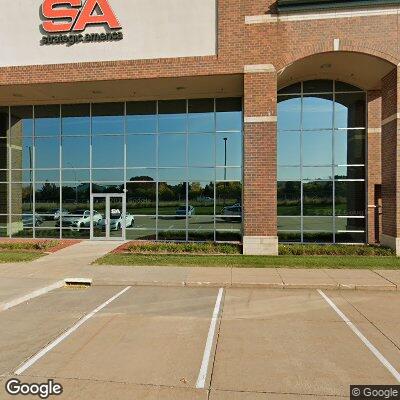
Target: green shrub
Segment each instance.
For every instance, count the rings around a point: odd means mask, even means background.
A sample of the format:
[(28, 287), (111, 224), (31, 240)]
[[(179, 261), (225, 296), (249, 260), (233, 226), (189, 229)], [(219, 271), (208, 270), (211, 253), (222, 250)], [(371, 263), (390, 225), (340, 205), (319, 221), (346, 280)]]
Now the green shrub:
[(31, 241), (17, 242), (6, 242), (0, 243), (0, 250), (27, 250), (46, 251), (56, 246), (59, 242), (51, 240), (45, 240), (47, 241), (29, 242)]
[(150, 254), (154, 253), (159, 254), (241, 254), (241, 246), (232, 244), (204, 243), (156, 243), (144, 242), (142, 243), (134, 243), (127, 246), (124, 250), (131, 253), (142, 254)]
[(304, 256), (321, 255), (344, 256), (391, 256), (395, 255), (394, 250), (384, 247), (368, 245), (329, 245), (307, 244), (304, 245), (300, 244), (291, 244), (287, 245), (279, 245), (279, 255), (293, 255)]

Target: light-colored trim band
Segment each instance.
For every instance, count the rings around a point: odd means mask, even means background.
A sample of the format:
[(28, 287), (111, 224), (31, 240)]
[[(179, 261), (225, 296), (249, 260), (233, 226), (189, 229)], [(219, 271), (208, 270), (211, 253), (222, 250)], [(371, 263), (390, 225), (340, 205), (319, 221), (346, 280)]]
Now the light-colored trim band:
[(400, 119), (400, 113), (396, 113), (392, 115), (383, 120), (382, 121), (382, 126), (383, 126), (391, 122), (397, 120), (395, 119)]
[(276, 71), (275, 67), (271, 64), (259, 64), (257, 65), (245, 65), (244, 68), (244, 73), (267, 73), (274, 72)]
[(382, 129), (381, 131), (381, 128), (368, 128), (368, 133), (372, 133), (370, 134), (377, 133), (381, 133)]
[(365, 9), (354, 11), (356, 10), (348, 11), (325, 11), (302, 13), (289, 14), (271, 15), (273, 14), (245, 16), (245, 24), (249, 25), (253, 24), (270, 23), (275, 23), (279, 21), (285, 22), (293, 21), (314, 20), (329, 19), (352, 18), (370, 16), (378, 16), (397, 15), (400, 10), (400, 7), (391, 7), (391, 8)]
[(244, 120), (245, 123), (259, 123), (272, 122), (276, 122), (277, 120), (277, 116), (259, 116), (257, 117), (245, 117)]

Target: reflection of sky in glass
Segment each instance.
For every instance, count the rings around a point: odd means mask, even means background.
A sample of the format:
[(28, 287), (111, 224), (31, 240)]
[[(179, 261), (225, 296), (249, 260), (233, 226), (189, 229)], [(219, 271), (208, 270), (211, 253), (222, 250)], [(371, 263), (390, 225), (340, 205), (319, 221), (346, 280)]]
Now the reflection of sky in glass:
[(90, 117), (62, 117), (62, 135), (90, 135)]
[(156, 167), (156, 145), (157, 139), (155, 135), (128, 135), (126, 139), (127, 149), (127, 167)]
[(303, 131), (303, 165), (315, 166), (318, 165), (332, 165), (332, 131)]
[(159, 167), (180, 167), (186, 165), (186, 135), (177, 135), (172, 134), (168, 135), (159, 135)]
[(99, 134), (124, 134), (124, 116), (97, 116), (92, 118), (92, 131), (94, 135)]
[(89, 157), (90, 147), (89, 149), (90, 142), (89, 137), (64, 137), (62, 141), (62, 168), (89, 168)]
[(291, 132), (278, 132), (278, 165), (300, 165), (300, 132), (293, 131)]
[(303, 129), (332, 129), (333, 125), (333, 106), (332, 95), (325, 95), (326, 98), (316, 97), (303, 97), (303, 118), (302, 125)]
[(101, 168), (124, 167), (124, 136), (93, 136), (92, 153), (92, 166), (95, 168)]
[(138, 133), (153, 133), (157, 132), (157, 119), (156, 115), (127, 115), (126, 120), (126, 130), (127, 134)]

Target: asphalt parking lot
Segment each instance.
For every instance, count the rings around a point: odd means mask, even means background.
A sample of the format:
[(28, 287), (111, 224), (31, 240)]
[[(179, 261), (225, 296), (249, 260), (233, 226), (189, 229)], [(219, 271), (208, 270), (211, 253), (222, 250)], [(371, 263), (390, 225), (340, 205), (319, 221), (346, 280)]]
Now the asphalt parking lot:
[[(0, 313), (0, 398), (16, 398), (5, 394), (4, 383), (13, 376), (24, 382), (44, 382), (50, 377), (63, 386), (62, 399), (208, 399), (212, 400), (285, 399), (337, 399), (349, 398), (349, 384), (400, 384), (400, 293), (387, 291), (317, 290), (239, 289), (120, 286), (96, 286), (88, 288), (60, 288)], [(20, 290), (16, 288), (8, 293), (14, 295)]]

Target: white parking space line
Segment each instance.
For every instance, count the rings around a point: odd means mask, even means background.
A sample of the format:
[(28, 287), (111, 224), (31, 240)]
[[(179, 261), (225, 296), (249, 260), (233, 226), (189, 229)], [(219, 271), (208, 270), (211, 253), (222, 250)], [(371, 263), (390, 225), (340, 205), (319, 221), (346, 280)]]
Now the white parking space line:
[(29, 359), (20, 367), (15, 371), (15, 375), (19, 375), (21, 374), (35, 363), (74, 332), (82, 325), (86, 322), (96, 314), (131, 288), (131, 286), (129, 286), (124, 289), (99, 306), (80, 320), (73, 326), (43, 349), (35, 355)]
[(317, 290), (318, 292), (333, 309), (342, 319), (350, 328), (361, 340), (376, 357), (387, 369), (394, 377), (400, 384), (400, 374), (390, 363), (359, 330), (347, 317), (334, 303), (323, 291)]
[(201, 366), (196, 385), (196, 388), (200, 389), (204, 389), (210, 361), (212, 348), (215, 336), (216, 328), (219, 314), (224, 290), (223, 288), (220, 288), (218, 294), (215, 305), (211, 321), (207, 339)]
[(2, 303), (0, 305), (0, 312), (4, 311), (26, 302), (35, 298), (43, 295), (49, 292), (62, 287), (65, 285), (65, 281), (61, 280), (54, 283), (50, 285), (36, 290), (18, 298), (16, 298), (8, 302)]

